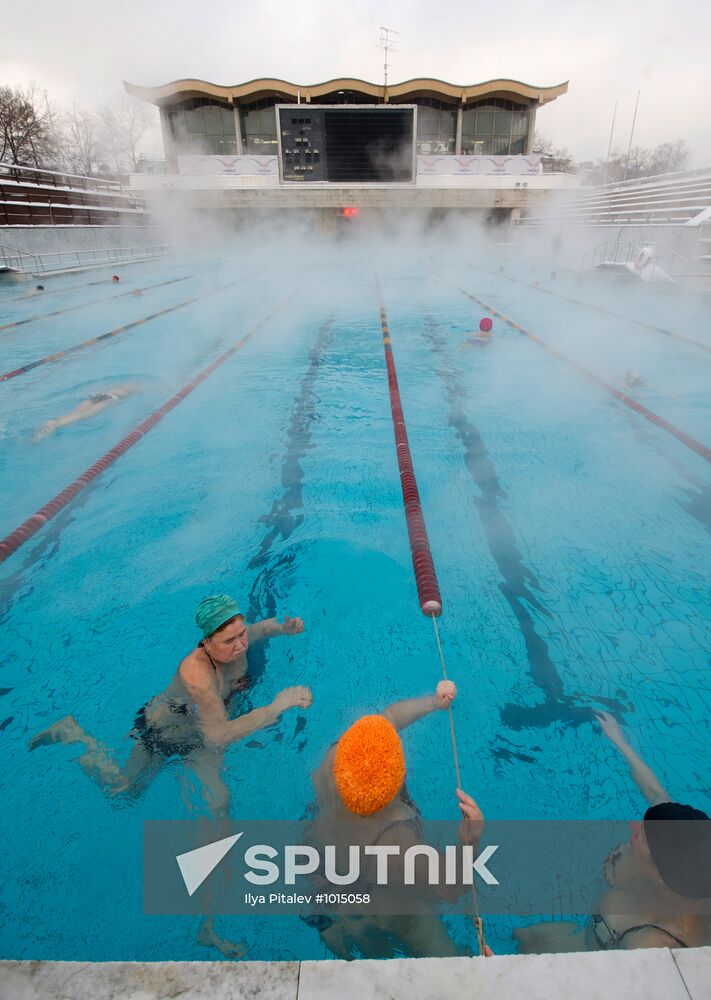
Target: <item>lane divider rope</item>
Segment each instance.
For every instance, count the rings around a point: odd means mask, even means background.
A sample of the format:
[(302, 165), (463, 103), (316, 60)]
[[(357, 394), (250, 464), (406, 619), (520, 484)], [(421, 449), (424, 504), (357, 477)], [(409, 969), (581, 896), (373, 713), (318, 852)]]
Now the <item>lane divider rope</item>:
[[(389, 389), (391, 412), (399, 470), (414, 572), (420, 606), (423, 614), (431, 618), (442, 671), (444, 679), (448, 679), (436, 618), (442, 613), (442, 602), (419, 495), (409, 444), (397, 377), (390, 332), (385, 308), (378, 282), (378, 294), (380, 301), (380, 318)], [(472, 882), (471, 891), (474, 910), (473, 917), (480, 956), (487, 954), (483, 923), (479, 912), (476, 888)], [(461, 778), (452, 707), (448, 709), (457, 788), (461, 789)]]
[(35, 315), (0, 326), (0, 332), (28, 324), (37, 321), (64, 314), (79, 309), (108, 302), (123, 297), (136, 295), (143, 292), (188, 280), (197, 274), (193, 273), (180, 278), (176, 278), (124, 292), (111, 296), (55, 310), (48, 313)]
[(432, 273), (481, 307), (490, 314), (500, 319), (517, 332), (536, 344), (552, 356), (566, 364), (587, 379), (605, 390), (629, 408), (674, 437), (705, 460), (711, 463), (711, 449), (673, 424), (652, 411), (605, 380), (588, 369), (578, 364), (570, 358), (549, 345), (535, 334), (498, 311), (438, 272), (431, 268)]
[(591, 303), (532, 284), (506, 274), (492, 271), (480, 265), (469, 262), (469, 266), (483, 271), (496, 277), (502, 277), (508, 280), (551, 296), (601, 312), (605, 314), (665, 335), (678, 341), (690, 344), (707, 352), (711, 352), (711, 346), (681, 334), (616, 312), (596, 304)]
[(178, 392), (171, 397), (157, 410), (142, 422), (75, 480), (29, 518), (0, 541), (0, 564), (24, 544), (52, 518), (78, 495), (89, 483), (100, 475), (122, 455), (130, 449), (166, 415), (188, 396), (218, 368), (249, 342), (280, 309), (298, 293), (294, 292), (274, 308), (243, 336), (198, 374)]
[(23, 365), (13, 370), (0, 374), (0, 383), (25, 374), (36, 368), (56, 361), (89, 347), (115, 337), (159, 317), (164, 316), (193, 303), (209, 295), (223, 291), (247, 279), (241, 278), (226, 284), (202, 293), (182, 302), (111, 330), (105, 333)]
[(427, 533), (409, 445), (385, 309), (381, 299), (380, 316), (387, 373), (392, 418), (403, 499), (415, 578), (421, 610), (426, 615), (439, 615), (442, 611), (442, 602)]

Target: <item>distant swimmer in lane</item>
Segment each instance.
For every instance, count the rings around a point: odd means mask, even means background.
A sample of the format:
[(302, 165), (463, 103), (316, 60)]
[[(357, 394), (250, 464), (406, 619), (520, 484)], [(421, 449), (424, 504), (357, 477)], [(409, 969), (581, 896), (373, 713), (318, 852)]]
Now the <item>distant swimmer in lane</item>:
[(128, 383), (115, 386), (103, 391), (91, 395), (69, 412), (47, 421), (36, 433), (34, 437), (35, 442), (45, 438), (58, 429), (92, 417), (108, 407), (134, 393), (140, 391), (140, 386), (136, 383)]
[(484, 346), (491, 343), (492, 337), (493, 321), (488, 317), (483, 317), (480, 321), (478, 330), (470, 335), (468, 340), (461, 345), (463, 347)]

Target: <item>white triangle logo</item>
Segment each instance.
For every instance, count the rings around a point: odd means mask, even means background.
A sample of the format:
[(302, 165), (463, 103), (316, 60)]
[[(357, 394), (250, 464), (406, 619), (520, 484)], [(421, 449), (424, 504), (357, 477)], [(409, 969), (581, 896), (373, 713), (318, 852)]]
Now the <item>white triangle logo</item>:
[(188, 893), (190, 897), (211, 873), (243, 834), (239, 833), (177, 856), (176, 858)]

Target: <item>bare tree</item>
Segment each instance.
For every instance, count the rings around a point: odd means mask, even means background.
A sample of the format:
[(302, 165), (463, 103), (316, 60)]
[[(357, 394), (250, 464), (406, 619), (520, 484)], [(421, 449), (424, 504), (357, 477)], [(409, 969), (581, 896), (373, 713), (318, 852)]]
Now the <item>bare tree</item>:
[(543, 137), (540, 133), (536, 132), (533, 139), (532, 152), (541, 156), (543, 167), (546, 172), (573, 172), (573, 156), (566, 147), (556, 148), (550, 139)]
[(666, 142), (657, 146), (651, 153), (649, 167), (649, 174), (654, 175), (682, 170), (687, 166), (691, 153), (689, 148), (684, 140), (678, 140), (674, 142)]
[(626, 154), (617, 150), (612, 151), (608, 163), (603, 158), (595, 161), (589, 174), (589, 181), (594, 184), (600, 184), (605, 180), (609, 183), (620, 182), (626, 176), (628, 180), (654, 176), (683, 169), (689, 161), (690, 151), (685, 141), (679, 140), (675, 142), (667, 142), (660, 144), (652, 150), (636, 147), (631, 149), (628, 163)]
[(73, 104), (71, 108), (63, 114), (61, 121), (62, 143), (62, 157), (64, 168), (73, 173), (91, 176), (99, 173), (103, 157), (99, 139), (99, 127), (96, 112), (91, 109)]
[(111, 160), (112, 168), (116, 174), (135, 171), (141, 155), (139, 143), (154, 120), (154, 113), (148, 106), (124, 95), (114, 101), (99, 106), (98, 113), (102, 143)]
[(14, 164), (40, 166), (53, 157), (56, 151), (56, 144), (53, 132), (53, 121), (52, 110), (45, 92), (40, 91), (34, 83), (24, 87), (0, 87), (0, 160)]

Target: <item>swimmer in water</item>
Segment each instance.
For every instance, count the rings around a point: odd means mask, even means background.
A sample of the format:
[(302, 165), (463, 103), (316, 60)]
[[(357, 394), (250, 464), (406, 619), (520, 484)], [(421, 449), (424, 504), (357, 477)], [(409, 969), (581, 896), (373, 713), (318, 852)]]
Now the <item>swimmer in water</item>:
[[(388, 865), (390, 892), (404, 885), (402, 863), (406, 849), (424, 842), (423, 817), (407, 792), (405, 760), (399, 732), (430, 713), (448, 709), (457, 694), (452, 681), (441, 681), (432, 695), (395, 702), (379, 714), (363, 716), (351, 726), (329, 750), (313, 778), (316, 795), (316, 814), (308, 829), (308, 843), (322, 850), (323, 845), (335, 845), (337, 851), (350, 851), (352, 845), (401, 849)], [(333, 906), (330, 913), (316, 912), (301, 917), (320, 934), (321, 940), (337, 958), (349, 960), (356, 956), (377, 960), (401, 954), (411, 957), (461, 955), (437, 913), (437, 900), (456, 900), (465, 890), (461, 885), (429, 886), (423, 872), (416, 868), (414, 889), (406, 890), (409, 916), (339, 914)], [(483, 827), (483, 815), (473, 798), (457, 788), (457, 803), (463, 817), (459, 829), (460, 842), (477, 846)], [(371, 892), (377, 883), (374, 858), (361, 866), (358, 883), (350, 886), (348, 892)], [(315, 872), (313, 879), (316, 892), (322, 892), (323, 875)]]
[(491, 329), (479, 329), (469, 334), (467, 339), (461, 345), (462, 348), (468, 348), (478, 346), (486, 346), (492, 343)]
[(514, 930), (521, 953), (536, 953), (607, 950), (626, 950), (638, 948), (684, 948), (711, 944), (711, 917), (699, 911), (698, 902), (711, 897), (711, 820), (704, 812), (674, 801), (651, 769), (632, 749), (616, 720), (609, 713), (597, 712), (596, 717), (603, 732), (627, 763), (633, 780), (649, 805), (642, 821), (632, 822), (630, 841), (610, 853), (603, 863), (603, 871), (608, 887), (592, 906), (592, 914), (585, 926), (568, 921), (545, 922)]
[(252, 643), (277, 636), (296, 636), (304, 631), (303, 620), (286, 616), (281, 624), (274, 618), (247, 625), (238, 605), (231, 597), (222, 594), (204, 598), (197, 607), (195, 619), (203, 637), (194, 650), (182, 660), (170, 684), (137, 712), (130, 736), (135, 741), (127, 760), (122, 765), (69, 714), (30, 739), (29, 749), (55, 744), (84, 744), (86, 750), (76, 763), (109, 795), (136, 800), (170, 758), (180, 758), (202, 783), (204, 796), (214, 818), (223, 819), (229, 817), (230, 793), (221, 775), (225, 748), (278, 721), (282, 713), (292, 708), (307, 709), (312, 701), (311, 691), (304, 686), (288, 687), (278, 693), (270, 704), (230, 719), (228, 709), (232, 698), (248, 686), (246, 650)]
[(58, 429), (92, 417), (108, 407), (139, 391), (142, 386), (131, 383), (114, 386), (104, 391), (93, 394), (69, 412), (58, 417), (48, 420), (36, 433), (34, 437), (35, 442), (44, 439)]
[(623, 385), (628, 388), (644, 387), (647, 383), (643, 379), (640, 373), (634, 370), (628, 370), (624, 379)]

